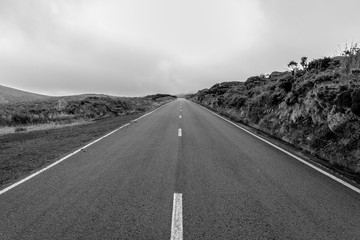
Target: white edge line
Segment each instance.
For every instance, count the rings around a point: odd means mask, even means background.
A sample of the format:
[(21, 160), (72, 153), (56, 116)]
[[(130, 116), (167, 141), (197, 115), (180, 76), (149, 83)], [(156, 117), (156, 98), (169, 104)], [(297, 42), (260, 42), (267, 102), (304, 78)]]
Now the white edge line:
[(182, 210), (182, 194), (180, 193), (174, 193), (173, 204), (172, 217), (171, 236), (171, 240), (182, 240), (183, 238), (183, 229)]
[[(64, 157), (53, 163), (26, 177), (11, 185), (1, 190), (0, 191), (0, 195), (1, 195), (8, 191), (25, 182), (45, 171), (60, 163), (84, 149), (105, 138), (112, 134), (129, 125), (131, 123), (127, 123), (97, 139), (82, 147), (78, 149)], [(136, 121), (158, 110), (164, 106), (168, 104), (168, 103), (165, 104), (157, 108), (152, 111), (145, 114), (136, 119), (135, 119), (131, 121)]]
[(202, 108), (213, 114), (226, 121), (257, 138), (262, 141), (272, 146), (281, 151), (294, 158), (310, 167), (327, 176), (332, 179), (349, 188), (358, 193), (360, 193), (360, 189), (335, 176), (308, 162), (295, 155), (284, 149), (270, 142), (242, 127), (225, 118), (214, 112), (204, 107), (199, 104), (195, 103), (196, 104)]

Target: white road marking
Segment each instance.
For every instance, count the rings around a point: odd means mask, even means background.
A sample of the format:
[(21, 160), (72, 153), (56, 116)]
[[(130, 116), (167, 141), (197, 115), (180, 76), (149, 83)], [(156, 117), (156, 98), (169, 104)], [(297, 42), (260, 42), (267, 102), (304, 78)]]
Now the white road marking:
[(181, 137), (182, 135), (182, 129), (180, 127), (178, 130), (178, 136)]
[(182, 194), (180, 193), (174, 193), (173, 204), (172, 218), (171, 235), (171, 240), (182, 240), (183, 238), (183, 229), (182, 210)]
[[(90, 146), (99, 141), (118, 131), (123, 128), (129, 125), (129, 123), (127, 123), (107, 134), (97, 139), (82, 147), (66, 156), (55, 162), (47, 166), (19, 181), (1, 190), (0, 191), (0, 195), (1, 195), (8, 191), (25, 182), (45, 171), (53, 167), (58, 164)], [(158, 110), (168, 104), (165, 104), (161, 106), (150, 112), (143, 115), (138, 118), (132, 121), (136, 121)]]
[(182, 117), (180, 114), (179, 116), (180, 120)]
[(210, 110), (196, 103), (194, 104), (196, 104), (202, 108), (235, 126), (240, 129), (248, 133), (262, 141), (272, 146), (290, 156), (303, 163), (321, 173), (325, 175), (343, 185), (349, 188), (358, 193), (360, 193), (360, 189), (335, 176), (310, 163), (303, 159), (280, 147), (257, 135), (240, 126)]

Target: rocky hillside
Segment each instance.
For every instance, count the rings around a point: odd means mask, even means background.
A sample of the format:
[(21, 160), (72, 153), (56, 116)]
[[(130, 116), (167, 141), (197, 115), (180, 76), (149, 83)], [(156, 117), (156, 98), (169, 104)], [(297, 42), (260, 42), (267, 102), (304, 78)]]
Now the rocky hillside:
[(225, 82), (216, 84), (209, 89), (201, 90), (195, 94), (187, 96), (192, 100), (216, 111), (234, 120), (254, 127), (292, 144), (301, 149), (329, 162), (333, 165), (358, 175), (360, 170), (360, 78), (359, 62), (360, 57), (356, 58), (348, 54), (340, 57), (318, 59), (304, 65), (303, 69), (291, 72), (274, 72), (267, 76), (259, 76), (251, 77), (244, 82)]
[(103, 118), (136, 113), (147, 111), (167, 102), (174, 100), (176, 96), (165, 94), (150, 95), (145, 97), (132, 98), (116, 97), (104, 95), (88, 94), (86, 95), (82, 95), (62, 97), (53, 97), (39, 100), (24, 102), (19, 102), (4, 104), (0, 104), (0, 126), (12, 126), (36, 124), (55, 122), (58, 123), (65, 123), (75, 121), (80, 119), (85, 120), (95, 120)]

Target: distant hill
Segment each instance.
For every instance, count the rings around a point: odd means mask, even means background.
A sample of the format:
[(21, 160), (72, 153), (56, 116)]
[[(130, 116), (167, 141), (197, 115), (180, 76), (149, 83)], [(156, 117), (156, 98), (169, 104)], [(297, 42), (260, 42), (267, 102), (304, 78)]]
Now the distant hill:
[(155, 94), (153, 95), (148, 95), (143, 98), (146, 98), (151, 99), (155, 101), (158, 99), (164, 98), (175, 99), (178, 97), (173, 95), (167, 94)]
[(7, 103), (20, 102), (24, 102), (49, 98), (49, 96), (37, 94), (12, 88), (0, 85), (0, 104)]
[(179, 93), (175, 95), (179, 98), (184, 98), (189, 95), (195, 94), (197, 91), (191, 91), (184, 93)]

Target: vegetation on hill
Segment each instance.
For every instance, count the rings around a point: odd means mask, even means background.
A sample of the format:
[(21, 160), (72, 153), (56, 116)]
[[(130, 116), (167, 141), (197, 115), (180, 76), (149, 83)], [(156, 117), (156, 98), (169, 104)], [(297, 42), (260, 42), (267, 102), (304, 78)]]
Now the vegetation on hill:
[(2, 104), (0, 110), (0, 126), (11, 126), (35, 124), (48, 123), (52, 122), (61, 123), (65, 122), (66, 123), (82, 119), (83, 120), (96, 120), (102, 118), (118, 116), (144, 112), (176, 98), (176, 96), (165, 94), (160, 94), (143, 97), (135, 98), (114, 97), (105, 95), (97, 95), (83, 95), (63, 97), (55, 97), (32, 101)]
[(225, 82), (216, 84), (209, 89), (203, 89), (192, 95), (188, 95), (188, 98), (220, 113), (234, 120), (256, 128), (292, 144), (299, 148), (327, 161), (334, 166), (355, 174), (360, 174), (360, 51), (357, 45), (353, 45), (340, 56), (331, 58), (327, 57), (314, 60), (308, 63), (306, 57), (301, 59), (301, 67), (293, 60), (288, 65), (292, 71), (282, 72), (274, 72), (267, 76), (257, 76), (251, 77), (244, 82)]

